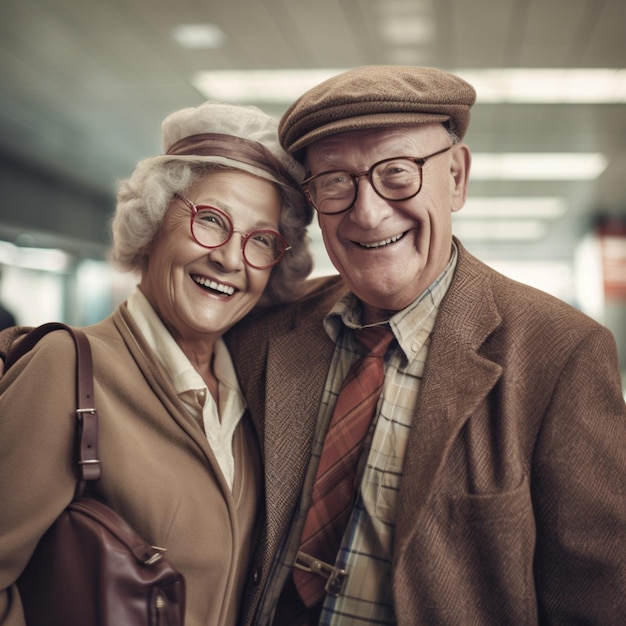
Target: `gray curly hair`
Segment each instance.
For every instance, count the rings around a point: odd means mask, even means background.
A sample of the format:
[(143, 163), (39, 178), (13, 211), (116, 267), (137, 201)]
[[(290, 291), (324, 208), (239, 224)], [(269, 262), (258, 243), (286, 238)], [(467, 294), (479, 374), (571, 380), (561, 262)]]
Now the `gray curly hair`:
[(255, 107), (208, 102), (199, 107), (184, 109), (167, 116), (162, 125), (163, 144), (166, 154), (149, 158), (139, 162), (131, 176), (118, 185), (116, 212), (112, 221), (113, 243), (109, 258), (114, 266), (123, 271), (140, 271), (151, 249), (151, 244), (176, 193), (183, 194), (210, 170), (223, 169), (252, 173), (276, 184), (281, 193), (282, 203), (279, 230), (292, 247), (273, 271), (260, 304), (267, 305), (291, 301), (297, 298), (305, 279), (313, 268), (313, 259), (306, 230), (312, 219), (312, 211), (299, 185), (304, 175), (302, 166), (280, 147), (277, 137), (277, 121)]

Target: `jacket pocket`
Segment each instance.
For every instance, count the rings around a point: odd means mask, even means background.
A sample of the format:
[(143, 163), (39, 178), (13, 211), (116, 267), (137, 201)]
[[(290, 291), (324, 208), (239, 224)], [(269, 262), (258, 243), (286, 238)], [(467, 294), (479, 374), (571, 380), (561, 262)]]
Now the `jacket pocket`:
[(451, 504), (451, 517), (454, 524), (460, 523), (464, 525), (469, 524), (473, 526), (485, 526), (490, 528), (502, 526), (502, 530), (506, 531), (508, 522), (525, 521), (534, 525), (532, 518), (532, 504), (528, 477), (524, 475), (520, 485), (512, 490), (494, 493), (482, 494), (467, 494), (453, 497)]
[(528, 478), (524, 477), (520, 485), (513, 490), (491, 494), (455, 496), (450, 503), (451, 511), (451, 532), (450, 537), (458, 578), (461, 582), (459, 592), (465, 594), (466, 601), (476, 612), (488, 605), (491, 620), (484, 623), (533, 625), (537, 620), (537, 609), (533, 570), (533, 563), (536, 544), (536, 529)]

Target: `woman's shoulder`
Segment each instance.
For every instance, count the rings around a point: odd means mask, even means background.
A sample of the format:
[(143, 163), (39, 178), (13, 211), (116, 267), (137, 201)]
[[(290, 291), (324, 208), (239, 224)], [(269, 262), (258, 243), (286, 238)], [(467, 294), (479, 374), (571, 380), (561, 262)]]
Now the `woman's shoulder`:
[(79, 328), (49, 323), (36, 327), (18, 326), (5, 329), (0, 332), (0, 356), (6, 365), (2, 372), (8, 374), (8, 369), (22, 370), (27, 367), (32, 368), (48, 369), (48, 378), (52, 377), (62, 366), (72, 366), (75, 357), (76, 347), (71, 331), (74, 329), (81, 330), (88, 340), (93, 353), (93, 344), (100, 344), (111, 348), (115, 343), (115, 335), (119, 336), (112, 324), (106, 320), (87, 327)]

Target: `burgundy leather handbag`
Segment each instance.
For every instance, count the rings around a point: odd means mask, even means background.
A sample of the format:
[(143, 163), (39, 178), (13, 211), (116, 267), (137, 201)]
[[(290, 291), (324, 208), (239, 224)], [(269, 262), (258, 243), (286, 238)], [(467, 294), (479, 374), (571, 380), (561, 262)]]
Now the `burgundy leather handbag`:
[(165, 550), (148, 544), (114, 511), (98, 500), (88, 495), (89, 483), (99, 480), (101, 471), (97, 445), (98, 419), (94, 398), (91, 351), (87, 337), (81, 330), (58, 323), (49, 323), (36, 328), (23, 338), (6, 358), (6, 369), (48, 332), (62, 329), (72, 334), (77, 352), (77, 452), (79, 476), (75, 497), (41, 539), (25, 570), (17, 581), (28, 626), (184, 626), (185, 585), (183, 576), (169, 564), (164, 555)]

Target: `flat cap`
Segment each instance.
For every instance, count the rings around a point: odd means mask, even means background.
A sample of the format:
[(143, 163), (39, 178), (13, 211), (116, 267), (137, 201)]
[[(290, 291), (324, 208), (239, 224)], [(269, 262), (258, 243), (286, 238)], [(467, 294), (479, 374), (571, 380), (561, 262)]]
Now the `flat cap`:
[(476, 99), (476, 92), (471, 85), (456, 75), (435, 68), (412, 66), (389, 66), (377, 65), (361, 67), (346, 71), (323, 82), (303, 94), (284, 114), (279, 125), (279, 138), (282, 146), (297, 158), (302, 158), (301, 150), (311, 143), (330, 135), (355, 130), (390, 127), (435, 122), (442, 122), (462, 140), (469, 124), (470, 110)]

